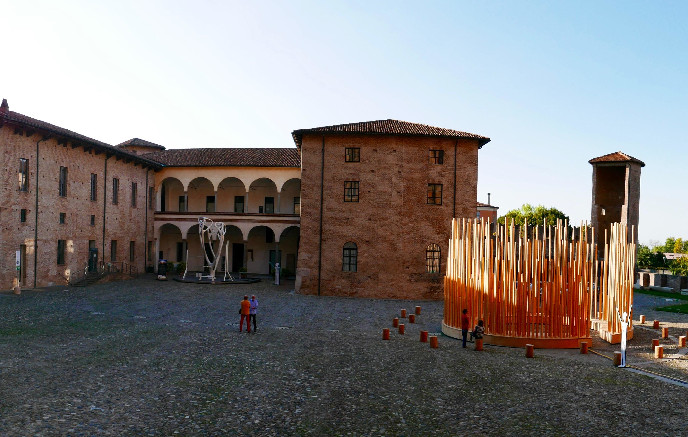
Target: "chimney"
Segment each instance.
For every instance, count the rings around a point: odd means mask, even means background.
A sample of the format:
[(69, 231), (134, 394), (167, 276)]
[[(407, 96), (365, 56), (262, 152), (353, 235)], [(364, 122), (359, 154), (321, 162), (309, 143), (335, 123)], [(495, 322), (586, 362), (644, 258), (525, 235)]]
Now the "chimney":
[(9, 111), (9, 106), (7, 100), (3, 98), (2, 103), (0, 106), (0, 113), (8, 113)]
[(487, 204), (490, 205), (490, 193), (488, 193), (488, 200)]

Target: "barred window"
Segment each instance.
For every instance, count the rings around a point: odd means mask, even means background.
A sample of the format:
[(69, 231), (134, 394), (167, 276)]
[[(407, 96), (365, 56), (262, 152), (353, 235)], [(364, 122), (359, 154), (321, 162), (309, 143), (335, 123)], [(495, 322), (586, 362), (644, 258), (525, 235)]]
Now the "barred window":
[(442, 184), (434, 184), (430, 183), (432, 184), (428, 184), (427, 204), (442, 205)]
[(360, 148), (355, 148), (351, 147), (349, 148), (345, 148), (345, 162), (360, 162)]
[(59, 177), (59, 196), (64, 197), (66, 197), (67, 193), (67, 181), (68, 171), (67, 167), (60, 166)]
[(346, 202), (359, 202), (359, 181), (345, 181), (345, 185), (344, 200)]
[(149, 187), (149, 191), (148, 196), (149, 196), (148, 201), (148, 208), (152, 210), (154, 209), (155, 201), (155, 194), (154, 187)]
[(97, 199), (97, 174), (91, 174), (91, 189), (90, 200), (92, 201), (96, 201)]
[(111, 240), (111, 262), (115, 262), (117, 259), (117, 240)]
[(134, 262), (135, 260), (135, 241), (130, 241), (129, 252), (129, 260), (130, 262)]
[(112, 190), (112, 203), (116, 205), (118, 202), (119, 183), (119, 179), (117, 178), (113, 178)]
[(58, 240), (57, 249), (57, 264), (60, 265), (64, 265), (65, 263), (65, 256), (66, 240)]
[(440, 273), (440, 264), (441, 250), (438, 245), (433, 243), (426, 247), (426, 269), (428, 273)]
[(28, 159), (20, 158), (19, 161), (19, 173), (18, 171), (19, 188), (18, 186), (19, 191), (28, 191)]
[(349, 272), (357, 272), (357, 245), (352, 242), (346, 242), (343, 247), (343, 260), (342, 271)]
[(429, 153), (429, 163), (432, 164), (443, 164), (444, 152), (443, 150), (430, 150)]
[(131, 207), (136, 208), (137, 204), (137, 184), (136, 182), (132, 182), (131, 189)]

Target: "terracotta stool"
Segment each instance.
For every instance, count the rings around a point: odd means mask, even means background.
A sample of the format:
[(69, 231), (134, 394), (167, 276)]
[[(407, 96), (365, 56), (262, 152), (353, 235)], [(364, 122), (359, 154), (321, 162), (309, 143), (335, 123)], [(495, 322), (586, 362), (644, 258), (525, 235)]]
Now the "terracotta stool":
[(416, 315), (420, 315), (421, 313), (421, 306), (416, 306), (415, 309), (415, 313)]
[(398, 318), (394, 318), (393, 321), (393, 327), (397, 328), (399, 324), (399, 320)]
[(526, 352), (525, 353), (526, 358), (533, 358), (534, 356), (534, 345), (532, 344), (526, 344), (525, 347)]
[(414, 314), (410, 314), (409, 317), (409, 323), (415, 323), (415, 316)]
[(668, 338), (668, 328), (664, 327), (663, 329), (662, 327), (662, 337), (660, 338)]
[(654, 349), (654, 357), (658, 359), (662, 359), (663, 357), (663, 346), (659, 345), (661, 346), (656, 346)]
[(406, 318), (407, 314), (407, 313), (406, 309), (401, 309), (401, 312), (400, 317), (402, 318)]
[(654, 320), (653, 323), (653, 329), (659, 329), (660, 325), (659, 327), (659, 322), (658, 320)]
[(482, 338), (480, 339), (475, 339), (475, 350), (478, 351), (483, 351), (483, 340)]
[(581, 342), (580, 345), (580, 353), (583, 354), (587, 354), (588, 352), (588, 343), (586, 342)]
[(640, 315), (639, 318), (639, 322), (643, 324), (644, 324), (646, 320), (646, 316), (644, 315)]
[(398, 333), (402, 335), (405, 333), (405, 325), (403, 324), (399, 324), (398, 329)]
[(622, 353), (620, 351), (616, 351), (614, 352), (613, 365), (619, 367), (621, 364)]
[(428, 342), (428, 331), (420, 331), (420, 342)]
[(390, 338), (390, 332), (389, 328), (384, 328), (383, 331), (383, 340), (389, 340)]
[(438, 337), (436, 336), (431, 336), (429, 337), (430, 341), (430, 347), (433, 348), (438, 348)]
[(679, 336), (678, 341), (678, 346), (681, 347), (686, 347), (686, 336)]

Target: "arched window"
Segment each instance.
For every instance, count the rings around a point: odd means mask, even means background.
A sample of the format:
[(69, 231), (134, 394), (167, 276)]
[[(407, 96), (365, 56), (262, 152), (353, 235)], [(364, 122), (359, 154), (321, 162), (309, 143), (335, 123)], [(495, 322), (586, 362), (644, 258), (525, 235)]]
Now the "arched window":
[(357, 244), (350, 242), (346, 242), (343, 247), (343, 256), (342, 271), (349, 272), (357, 272)]
[(426, 269), (428, 273), (440, 273), (440, 262), (441, 250), (438, 245), (433, 243), (426, 247)]

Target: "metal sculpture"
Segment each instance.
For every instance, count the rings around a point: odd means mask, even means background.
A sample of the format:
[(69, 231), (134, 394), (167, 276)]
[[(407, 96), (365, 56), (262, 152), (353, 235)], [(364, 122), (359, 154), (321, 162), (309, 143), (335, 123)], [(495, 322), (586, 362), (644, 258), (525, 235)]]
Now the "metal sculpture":
[[(199, 228), (199, 236), (202, 250), (206, 264), (203, 266), (209, 268), (209, 274), (203, 277), (210, 278), (213, 282), (215, 279), (215, 274), (222, 252), (224, 245), (224, 239), (226, 231), (224, 222), (213, 222), (210, 218), (204, 217), (198, 218)], [(211, 260), (208, 253), (210, 251)], [(206, 243), (206, 237), (208, 241)]]

